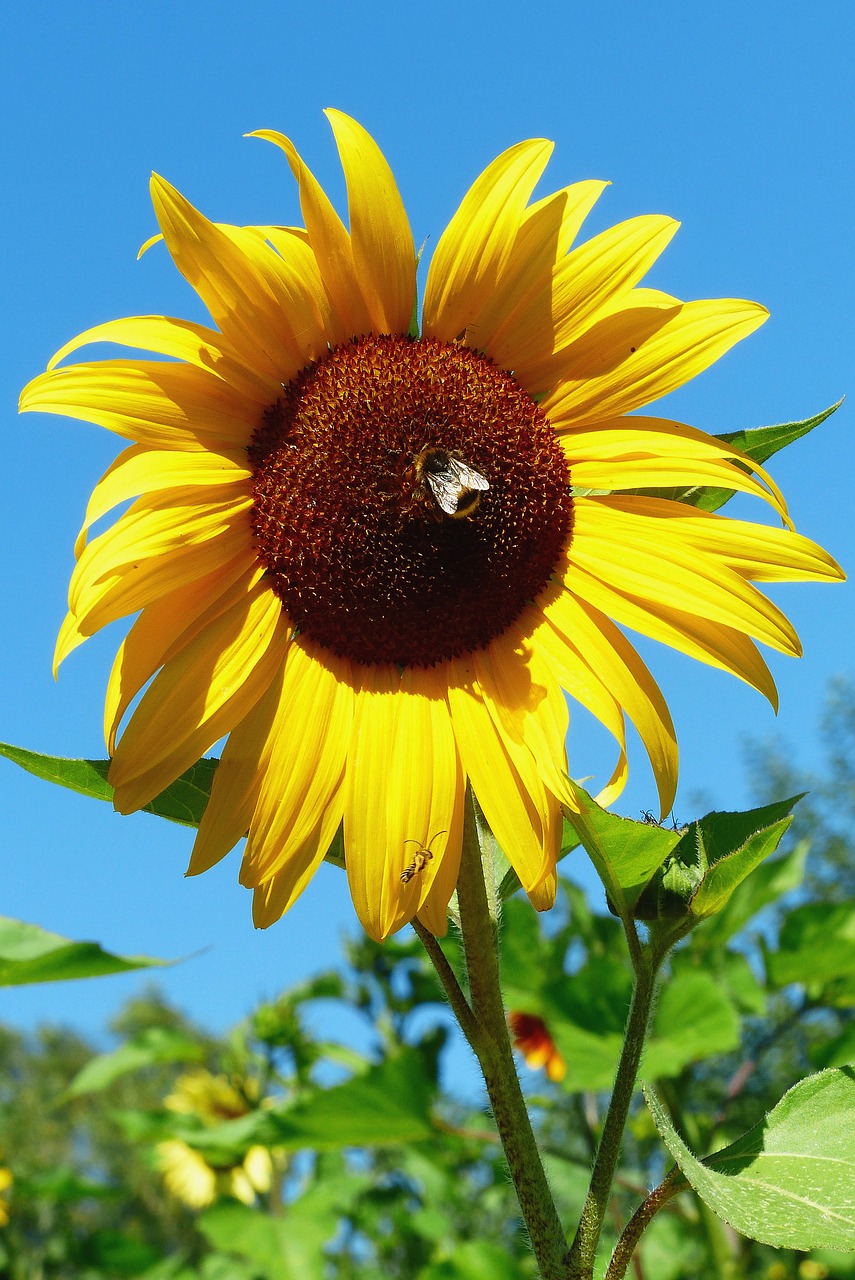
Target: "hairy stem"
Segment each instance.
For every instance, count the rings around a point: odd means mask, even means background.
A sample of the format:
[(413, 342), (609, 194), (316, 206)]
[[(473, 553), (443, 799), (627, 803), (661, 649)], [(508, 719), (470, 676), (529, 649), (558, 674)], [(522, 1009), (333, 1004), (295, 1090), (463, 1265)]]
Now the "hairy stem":
[(657, 1188), (649, 1194), (636, 1211), (624, 1229), (617, 1243), (608, 1268), (605, 1274), (605, 1280), (622, 1280), (643, 1232), (652, 1220), (656, 1213), (684, 1186), (678, 1169), (674, 1168)]
[(621, 1057), (586, 1200), (570, 1255), (572, 1280), (589, 1280), (593, 1273), (594, 1260), (611, 1191), (625, 1127), (635, 1086), (638, 1069), (646, 1038), (656, 980), (656, 968), (649, 956), (639, 949), (635, 957), (636, 978)]
[(470, 1045), (479, 1033), (477, 1022), (450, 964), (435, 937), (415, 917), (412, 922), (412, 926), (423, 945), (442, 985), (451, 1007)]
[(458, 884), (458, 899), (471, 1006), (477, 1028), (470, 1043), (481, 1065), (493, 1114), (524, 1219), (543, 1280), (568, 1280), (566, 1238), (550, 1192), (518, 1078), (511, 1047), (500, 987), (496, 924), (490, 913), (471, 793), (467, 801), (461, 869)]

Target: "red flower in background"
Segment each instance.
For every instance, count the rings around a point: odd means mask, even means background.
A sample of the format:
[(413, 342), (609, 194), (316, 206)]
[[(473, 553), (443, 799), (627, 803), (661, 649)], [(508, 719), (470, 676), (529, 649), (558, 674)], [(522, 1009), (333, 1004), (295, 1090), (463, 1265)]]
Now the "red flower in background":
[(533, 1070), (545, 1068), (548, 1078), (555, 1082), (561, 1081), (566, 1073), (566, 1064), (553, 1039), (544, 1020), (538, 1016), (517, 1011), (511, 1011), (508, 1019), (513, 1037), (514, 1047), (522, 1053), (527, 1066)]

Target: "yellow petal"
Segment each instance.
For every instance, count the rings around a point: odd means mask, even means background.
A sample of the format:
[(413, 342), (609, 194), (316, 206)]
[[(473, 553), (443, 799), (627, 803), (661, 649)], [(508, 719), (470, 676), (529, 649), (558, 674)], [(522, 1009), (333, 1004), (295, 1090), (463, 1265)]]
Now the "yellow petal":
[[(450, 849), (451, 833), (452, 818), (458, 808), (462, 782), (447, 705), (439, 690), (411, 668), (400, 674), (394, 666), (362, 668), (362, 684), (358, 692), (352, 742), (347, 769), (344, 828), (348, 880), (355, 908), (365, 930), (380, 942), (414, 916), (443, 863), (447, 851), (459, 861), (460, 843)], [(422, 849), (431, 854), (405, 883), (401, 877)], [(454, 867), (449, 894), (457, 875)]]
[(552, 144), (543, 140), (532, 140), (512, 146), (489, 165), (472, 186), (438, 242), (430, 266), (425, 289), (423, 331), (426, 336), (452, 342), (471, 325), (476, 336), (481, 316), (501, 278), (510, 258), (527, 202), (551, 154)]
[(640, 417), (610, 420), (587, 428), (569, 428), (558, 434), (568, 460), (574, 485), (581, 488), (616, 490), (639, 487), (690, 486), (694, 484), (711, 484), (749, 493), (766, 501), (789, 523), (787, 507), (779, 488), (763, 468), (733, 447), (684, 424), (656, 418)]
[(259, 130), (248, 135), (270, 141), (284, 152), (299, 187), (301, 210), (326, 291), (334, 309), (350, 338), (372, 332), (372, 318), (361, 291), (350, 237), (322, 188), (303, 161), (290, 139), (275, 131)]
[(322, 281), (310, 246), (301, 239), (272, 229), (250, 226), (244, 227), (216, 224), (239, 251), (256, 264), (275, 306), (276, 334), (280, 352), (277, 368), (278, 390), (308, 363), (326, 356), (332, 336), (329, 321), (331, 314)]
[(262, 232), (281, 259), (278, 287), (286, 315), (293, 318), (292, 344), (295, 350), (301, 352), (303, 365), (322, 358), (328, 348), (350, 340), (351, 332), (336, 315), (331, 306), (314, 252), (302, 229), (265, 227)]
[[(351, 664), (299, 637), (289, 649), (280, 699), (275, 714), (270, 755), (263, 777), (245, 851), (241, 879), (245, 885), (253, 887), (279, 874), (289, 877), (288, 865), (320, 825), (333, 795), (337, 793), (347, 758), (353, 717), (354, 691)], [(342, 816), (339, 808), (332, 835)]]
[(459, 659), (449, 664), (448, 697), (455, 737), (464, 771), (472, 785), (489, 825), (527, 892), (539, 884), (554, 866), (558, 845), (552, 843), (552, 813), (556, 808), (532, 765), (527, 779), (522, 778), (511, 758), (505, 733), (497, 727), (486, 704), (471, 660)]
[(556, 870), (550, 870), (540, 883), (527, 891), (530, 901), (537, 911), (542, 912), (549, 910), (554, 906), (556, 898), (558, 882), (558, 878)]
[(754, 644), (748, 637), (732, 627), (714, 624), (685, 610), (671, 607), (658, 600), (637, 598), (618, 585), (608, 583), (586, 572), (577, 565), (565, 572), (565, 585), (572, 583), (572, 593), (604, 613), (639, 632), (703, 662), (733, 674), (764, 694), (777, 711), (778, 702), (776, 688), (769, 668)]
[(262, 567), (242, 557), (183, 587), (157, 598), (140, 613), (118, 650), (109, 679), (105, 701), (104, 724), (105, 739), (109, 753), (113, 755), (118, 726), (132, 701), (158, 668), (193, 639), (204, 626), (240, 600), (259, 580), (263, 573)]
[(209, 494), (203, 489), (147, 496), (137, 500), (112, 528), (95, 538), (84, 550), (73, 571), (69, 588), (69, 608), (89, 635), (109, 622), (145, 607), (166, 593), (214, 571), (244, 555), (249, 566), (255, 559), (248, 519), (250, 495), (240, 502), (218, 502), (215, 490)]
[(263, 408), (277, 398), (280, 385), (276, 378), (264, 377), (250, 368), (222, 335), (205, 326), (167, 316), (141, 316), (115, 320), (90, 328), (67, 343), (54, 355), (48, 365), (48, 372), (68, 355), (85, 345), (95, 343), (112, 343), (154, 352), (186, 362), (214, 374)]
[(151, 193), (156, 215), (168, 248), (178, 269), (200, 296), (220, 329), (248, 365), (259, 373), (288, 381), (297, 371), (294, 354), (288, 343), (289, 328), (276, 294), (279, 257), (262, 241), (233, 229), (234, 234), (210, 222), (173, 187), (158, 175), (153, 175)]
[(650, 761), (659, 794), (662, 813), (670, 812), (676, 790), (678, 767), (678, 754), (675, 730), (665, 699), (647, 668), (631, 644), (608, 618), (567, 591), (552, 591), (538, 602), (547, 621), (570, 652), (577, 651), (609, 688), (638, 731)]
[(557, 588), (553, 587), (539, 601), (537, 606), (530, 606), (519, 619), (519, 626), (530, 639), (532, 649), (548, 663), (561, 687), (573, 698), (593, 714), (614, 737), (619, 747), (619, 756), (609, 781), (595, 797), (602, 806), (610, 805), (621, 793), (628, 778), (628, 764), (626, 750), (626, 728), (622, 707), (614, 693), (602, 679), (597, 668), (589, 664), (578, 647), (557, 632), (544, 617), (540, 607), (557, 594)]
[(196, 835), (187, 875), (195, 875), (205, 871), (222, 859), (248, 831), (272, 748), (276, 710), (281, 696), (281, 686), (285, 668), (284, 662), (267, 690), (232, 731), (223, 749), (215, 775), (209, 799)]
[(610, 500), (610, 505), (633, 521), (635, 529), (642, 530), (654, 540), (661, 538), (671, 539), (700, 552), (718, 557), (745, 577), (756, 581), (841, 580), (846, 576), (835, 560), (818, 544), (792, 531), (724, 517), (668, 500), (642, 496), (618, 497)]
[(406, 334), (410, 323), (416, 289), (416, 258), (413, 240), (403, 203), (390, 168), (376, 143), (356, 121), (339, 111), (329, 109), (325, 112), (333, 129), (347, 183), (351, 241), (355, 269), (376, 333)]
[(540, 780), (562, 804), (575, 808), (576, 804), (568, 779), (565, 743), (569, 722), (569, 712), (563, 693), (548, 664), (544, 662), (521, 628), (512, 624), (497, 641), (473, 654), (473, 663), (482, 695), (505, 746), (524, 782), (528, 780), (532, 764)]
[(217, 618), (163, 668), (147, 690), (127, 726), (112, 761), (109, 778), (115, 789), (114, 805), (122, 813), (142, 807), (181, 774), (248, 713), (269, 686), (284, 657), (290, 633), (277, 597), (262, 582), (235, 606)]
[(575, 565), (606, 582), (619, 584), (622, 591), (698, 615), (713, 623), (733, 627), (786, 653), (797, 655), (801, 652), (797, 634), (781, 611), (718, 556), (687, 547), (679, 538), (669, 536), (667, 530), (655, 529), (651, 520), (632, 516), (615, 506), (616, 499), (577, 498), (574, 505), (574, 527), (565, 582), (573, 590), (573, 569)]
[(588, 181), (575, 184), (532, 204), (525, 210), (512, 252), (492, 295), (486, 302), (479, 317), (477, 330), (470, 330), (468, 337), (476, 348), (492, 353), (492, 341), (496, 333), (512, 315), (531, 302), (533, 295), (549, 284), (555, 265), (564, 257), (587, 215), (608, 183), (598, 181)]
[(178, 363), (112, 361), (61, 367), (33, 379), (21, 393), (20, 412), (42, 411), (90, 421), (122, 436), (154, 448), (205, 449), (238, 449), (246, 447), (260, 419), (259, 407), (221, 379), (193, 366)]
[(152, 450), (142, 445), (135, 445), (124, 451), (111, 465), (95, 487), (88, 503), (84, 522), (75, 544), (75, 554), (78, 560), (86, 544), (86, 534), (91, 525), (120, 503), (142, 494), (197, 485), (221, 489), (221, 499), (240, 499), (252, 474), (245, 449), (213, 453), (205, 451)]
[(553, 353), (560, 351), (582, 335), (597, 312), (633, 287), (650, 268), (670, 241), (679, 226), (672, 218), (650, 215), (632, 219), (609, 229), (574, 250), (555, 267), (552, 278), (543, 293), (513, 315), (491, 345), (491, 353), (500, 365), (513, 368), (524, 387), (548, 385), (553, 379)]
[[(466, 786), (458, 753), (452, 737), (450, 752), (444, 722), (440, 732), (432, 736), (433, 759), (428, 768), (434, 779), (447, 779), (451, 768), (452, 809), (443, 855), (436, 866), (430, 865), (432, 875), (419, 874), (410, 883), (417, 883), (418, 919), (437, 938), (446, 935), (448, 924), (448, 905), (457, 885), (462, 848)], [(431, 700), (436, 717), (450, 724), (446, 695), (447, 683), (445, 670), (441, 666), (428, 669), (416, 669), (409, 674), (414, 688)], [(408, 851), (414, 857), (417, 847), (409, 843)], [(427, 828), (431, 829), (433, 818), (428, 818)], [(433, 847), (440, 845), (437, 838)]]
[(316, 826), (299, 847), (294, 850), (288, 862), (271, 878), (255, 888), (253, 895), (253, 922), (257, 928), (267, 928), (283, 915), (307, 886), (320, 865), (341, 823), (343, 808), (343, 784), (340, 784), (331, 796), (327, 805)]
[(589, 332), (561, 353), (561, 368), (554, 373), (562, 379), (540, 406), (558, 431), (573, 422), (593, 421), (626, 413), (646, 404), (684, 384), (706, 368), (768, 318), (768, 312), (758, 304), (739, 300), (723, 299), (685, 303), (671, 311), (636, 306), (593, 320)]
[[(565, 256), (599, 197), (611, 183), (601, 180), (582, 180), (530, 204), (524, 212), (520, 230), (511, 261), (534, 258), (545, 244), (553, 249), (551, 261), (557, 261)], [(560, 222), (556, 236), (554, 215), (557, 208), (560, 212)]]

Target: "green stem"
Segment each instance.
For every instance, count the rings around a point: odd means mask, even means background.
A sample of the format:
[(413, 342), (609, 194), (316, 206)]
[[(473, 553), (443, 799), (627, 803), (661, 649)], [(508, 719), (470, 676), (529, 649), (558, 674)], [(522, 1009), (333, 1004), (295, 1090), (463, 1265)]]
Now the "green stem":
[(649, 1194), (636, 1211), (624, 1229), (617, 1243), (608, 1268), (605, 1274), (605, 1280), (622, 1280), (643, 1232), (660, 1209), (685, 1186), (678, 1169), (674, 1168), (657, 1188)]
[(611, 1191), (625, 1127), (634, 1091), (638, 1069), (645, 1042), (655, 988), (657, 970), (648, 953), (631, 944), (636, 968), (636, 978), (619, 1065), (587, 1196), (576, 1236), (570, 1254), (572, 1280), (590, 1280), (593, 1274), (594, 1260)]
[(412, 927), (421, 941), (436, 971), (454, 1013), (470, 1045), (479, 1033), (478, 1024), (451, 966), (434, 935), (422, 925), (415, 917), (412, 922)]
[(511, 1047), (500, 987), (496, 923), (490, 913), (471, 792), (467, 800), (461, 868), (458, 883), (458, 900), (472, 1011), (476, 1025), (470, 1044), (478, 1059), (484, 1076), (491, 1107), (529, 1236), (543, 1280), (568, 1280), (566, 1238), (550, 1192), (518, 1078)]

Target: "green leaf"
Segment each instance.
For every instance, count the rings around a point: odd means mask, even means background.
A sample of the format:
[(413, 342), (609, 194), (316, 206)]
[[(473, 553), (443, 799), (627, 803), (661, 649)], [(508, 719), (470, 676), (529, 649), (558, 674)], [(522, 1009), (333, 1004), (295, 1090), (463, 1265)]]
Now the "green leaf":
[[(0, 754), (33, 775), (86, 796), (113, 803), (113, 789), (106, 780), (110, 764), (109, 760), (70, 759), (45, 755), (0, 742)], [(218, 761), (214, 758), (205, 758), (196, 763), (142, 810), (187, 826), (198, 826), (207, 803)]]
[(809, 903), (794, 909), (784, 918), (775, 952), (764, 947), (768, 979), (778, 988), (792, 983), (802, 983), (813, 987), (855, 973), (855, 903), (842, 903), (834, 906), (824, 903)]
[[(35, 776), (88, 797), (113, 803), (113, 789), (107, 781), (110, 761), (56, 757), (0, 742), (0, 754)], [(198, 827), (208, 802), (219, 760), (212, 757), (199, 760), (141, 810), (182, 825)], [(339, 826), (324, 859), (341, 868), (345, 867), (343, 833)]]
[[(817, 414), (804, 420), (776, 425), (720, 434), (716, 439), (733, 446), (754, 461), (761, 464), (788, 445), (802, 437), (826, 420), (843, 403), (842, 399)], [(644, 489), (633, 491), (645, 495), (669, 498), (711, 512), (716, 511), (733, 497), (736, 491), (722, 487), (692, 487)], [(748, 467), (734, 459), (734, 464), (747, 471)]]
[[(435, 1088), (421, 1055), (414, 1049), (406, 1048), (342, 1084), (326, 1089), (318, 1089), (295, 1105), (254, 1111), (240, 1118), (213, 1126), (199, 1127), (191, 1117), (169, 1116), (171, 1135), (180, 1138), (207, 1156), (238, 1158), (252, 1145), (259, 1144), (293, 1151), (305, 1149), (321, 1150), (392, 1145), (425, 1139), (436, 1134), (429, 1115)], [(128, 1134), (138, 1140), (160, 1140), (166, 1118), (163, 1114), (123, 1113), (119, 1119)]]
[(696, 1221), (681, 1219), (676, 1214), (659, 1212), (645, 1230), (639, 1249), (641, 1266), (635, 1274), (655, 1280), (685, 1280), (689, 1277), (714, 1280), (714, 1274), (710, 1267), (710, 1258), (705, 1247), (704, 1235)]
[(87, 1262), (111, 1277), (137, 1277), (158, 1260), (159, 1250), (153, 1246), (117, 1230), (100, 1229), (87, 1236), (83, 1247)]
[(855, 1070), (834, 1068), (809, 1077), (790, 1090), (765, 1119), (729, 1146), (700, 1162), (678, 1136), (665, 1109), (651, 1090), (644, 1091), (661, 1136), (688, 1182), (716, 1215), (745, 1236), (776, 1247), (806, 1250), (816, 1246), (848, 1250), (855, 1249), (855, 1132), (851, 1121), (855, 1107)]
[(125, 957), (111, 954), (92, 942), (74, 942), (33, 925), (7, 917), (0, 917), (0, 987), (101, 976), (144, 968), (164, 966), (173, 963), (142, 956)]
[(764, 985), (759, 980), (747, 956), (740, 952), (726, 948), (702, 949), (694, 946), (674, 952), (671, 957), (671, 972), (676, 975), (688, 972), (703, 972), (714, 980), (718, 988), (728, 996), (740, 1014), (764, 1015), (767, 1007), (767, 993)]
[(855, 1062), (855, 1022), (850, 1022), (840, 1034), (829, 1041), (813, 1046), (809, 1049), (809, 1055), (812, 1065), (819, 1068), (841, 1066), (845, 1066)]
[(44, 1172), (33, 1173), (29, 1176), (15, 1174), (14, 1186), (16, 1199), (29, 1200), (37, 1197), (50, 1201), (51, 1205), (68, 1204), (83, 1200), (117, 1200), (123, 1195), (122, 1189), (115, 1185), (108, 1185), (82, 1177), (68, 1165), (61, 1165)]
[(345, 1173), (331, 1176), (325, 1175), (295, 1200), (289, 1200), (287, 1214), (277, 1219), (240, 1204), (226, 1200), (203, 1212), (197, 1220), (198, 1228), (218, 1250), (250, 1261), (272, 1280), (322, 1280), (328, 1273), (324, 1248), (334, 1236), (343, 1214), (371, 1182), (366, 1175)]
[(711, 975), (698, 971), (685, 971), (674, 976), (662, 988), (651, 1033), (642, 1062), (641, 1073), (644, 1078), (676, 1077), (687, 1064), (737, 1048), (740, 1041), (740, 1020), (731, 1002)]
[(612, 1085), (623, 1039), (624, 1025), (632, 987), (632, 974), (625, 955), (618, 957), (594, 954), (578, 971), (554, 980), (544, 988), (541, 1010), (551, 1034), (565, 1061), (567, 1070), (562, 1087), (571, 1092), (603, 1090)]
[(69, 1098), (97, 1092), (107, 1087), (116, 1079), (126, 1074), (158, 1063), (189, 1062), (201, 1061), (205, 1055), (204, 1046), (182, 1032), (166, 1028), (151, 1027), (141, 1032), (112, 1052), (94, 1058), (84, 1066), (70, 1084), (65, 1096)]
[(386, 1145), (420, 1140), (434, 1135), (430, 1112), (435, 1087), (420, 1054), (411, 1048), (403, 1051), (368, 1069), (365, 1073), (331, 1089), (318, 1091), (312, 1098), (286, 1113), (274, 1113), (276, 1133), (275, 1145), (294, 1150), (309, 1147), (315, 1149)]
[(520, 1263), (505, 1250), (485, 1241), (469, 1241), (457, 1246), (449, 1257), (428, 1266), (419, 1273), (418, 1280), (521, 1280)]
[(809, 849), (809, 842), (803, 840), (790, 853), (759, 865), (749, 878), (741, 883), (719, 913), (706, 921), (694, 936), (694, 943), (705, 948), (721, 946), (741, 930), (759, 911), (800, 886), (803, 878), (805, 862)]
[(552, 975), (548, 971), (549, 949), (542, 936), (537, 916), (528, 902), (521, 899), (510, 899), (504, 906), (502, 916), (501, 977), (508, 1007), (535, 1013), (540, 1013), (539, 991)]
[(681, 839), (680, 832), (618, 816), (603, 809), (579, 786), (571, 781), (571, 786), (580, 811), (566, 815), (595, 867), (605, 887), (610, 903), (621, 918), (628, 920), (641, 893), (652, 877)]

